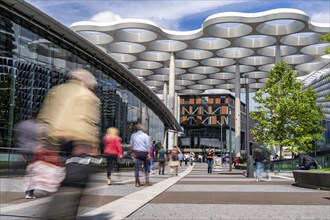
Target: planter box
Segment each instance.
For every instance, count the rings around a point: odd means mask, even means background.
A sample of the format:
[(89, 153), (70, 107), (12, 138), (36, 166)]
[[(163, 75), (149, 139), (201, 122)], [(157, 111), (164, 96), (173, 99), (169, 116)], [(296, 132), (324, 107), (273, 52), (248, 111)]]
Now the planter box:
[(243, 165), (237, 164), (233, 167), (235, 167), (235, 169), (242, 170), (247, 170), (247, 165)]
[(306, 170), (293, 170), (294, 179), (298, 186), (309, 188), (319, 189), (330, 190), (330, 172), (322, 172)]

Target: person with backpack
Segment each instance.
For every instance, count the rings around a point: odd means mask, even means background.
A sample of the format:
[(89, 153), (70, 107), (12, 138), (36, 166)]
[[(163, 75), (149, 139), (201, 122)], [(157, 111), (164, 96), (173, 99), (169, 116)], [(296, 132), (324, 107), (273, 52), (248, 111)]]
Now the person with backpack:
[(301, 153), (299, 156), (299, 164), (297, 168), (301, 170), (310, 170), (312, 168), (317, 169), (317, 164), (315, 160), (310, 156), (304, 153)]
[(262, 145), (255, 147), (253, 153), (256, 164), (256, 181), (259, 182), (262, 180), (262, 172), (264, 172), (265, 163), (267, 162), (268, 154), (266, 147)]
[(166, 153), (163, 146), (162, 146), (160, 150), (158, 152), (158, 158), (157, 158), (159, 165), (158, 164), (159, 170), (159, 175), (162, 175), (160, 174), (164, 175), (165, 168), (166, 154)]
[(207, 153), (207, 157), (208, 169), (208, 173), (212, 173), (213, 168), (214, 158), (215, 155), (213, 150), (209, 148), (208, 152)]

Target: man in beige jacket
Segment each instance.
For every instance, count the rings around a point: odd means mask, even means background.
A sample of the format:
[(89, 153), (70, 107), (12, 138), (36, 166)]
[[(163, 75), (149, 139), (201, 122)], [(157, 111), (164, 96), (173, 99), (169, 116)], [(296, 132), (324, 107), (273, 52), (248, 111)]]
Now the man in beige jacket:
[[(74, 145), (84, 149), (89, 153), (96, 153), (99, 146), (98, 124), (100, 121), (100, 99), (94, 94), (97, 84), (95, 77), (88, 71), (83, 69), (76, 69), (69, 73), (71, 78), (68, 82), (54, 87), (47, 93), (39, 113), (38, 118), (40, 120), (51, 125), (52, 129), (48, 136), (53, 141), (51, 142), (59, 147), (61, 143), (70, 142)], [(72, 155), (77, 155), (78, 151), (73, 149)], [(88, 145), (90, 149), (86, 148)]]
[(81, 196), (84, 188), (92, 171), (91, 156), (99, 154), (99, 132), (98, 125), (100, 121), (100, 99), (94, 94), (97, 84), (95, 77), (88, 71), (84, 69), (75, 69), (69, 73), (70, 79), (65, 83), (54, 87), (47, 93), (39, 113), (38, 119), (50, 125), (51, 129), (47, 136), (55, 150), (64, 150), (69, 156), (65, 163), (66, 172), (66, 176), (58, 192), (55, 193), (46, 213), (46, 219), (75, 219), (78, 209)]

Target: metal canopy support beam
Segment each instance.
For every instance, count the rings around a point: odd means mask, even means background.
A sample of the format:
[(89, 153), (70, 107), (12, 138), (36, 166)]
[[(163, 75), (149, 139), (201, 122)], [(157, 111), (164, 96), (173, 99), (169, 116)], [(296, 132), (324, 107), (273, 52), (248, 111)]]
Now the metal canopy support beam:
[(281, 58), (281, 54), (280, 45), (278, 44), (276, 44), (275, 51), (275, 63), (276, 65), (279, 61), (280, 63)]
[(241, 114), (240, 116), (241, 109), (240, 90), (240, 71), (238, 63), (236, 59), (235, 79), (235, 154), (238, 156), (240, 156), (240, 152), (241, 132)]
[(163, 101), (166, 106), (167, 106), (168, 100), (166, 99), (168, 99), (167, 95), (168, 97), (167, 93), (168, 95), (167, 87), (167, 83), (164, 83), (163, 88)]

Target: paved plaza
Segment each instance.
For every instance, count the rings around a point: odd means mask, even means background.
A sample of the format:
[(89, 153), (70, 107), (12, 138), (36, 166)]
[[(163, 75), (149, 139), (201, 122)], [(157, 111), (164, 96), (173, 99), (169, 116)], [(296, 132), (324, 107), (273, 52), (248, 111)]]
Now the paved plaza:
[[(222, 172), (207, 174), (207, 165), (203, 163), (197, 163), (192, 166), (183, 166), (179, 171), (179, 176), (170, 176), (168, 166), (165, 175), (151, 175), (152, 186), (134, 187), (133, 170), (123, 170), (112, 176), (114, 184), (110, 186), (106, 185), (106, 173), (96, 173), (85, 191), (79, 210), (79, 219), (213, 219), (307, 219), (330, 219), (330, 191), (301, 188), (294, 185), (294, 180), (291, 173), (273, 174), (271, 181), (256, 182), (253, 178), (246, 178), (241, 170), (228, 171), (228, 167), (224, 166)], [(18, 177), (14, 178), (1, 178), (1, 211), (0, 219), (18, 220), (23, 219), (37, 219), (50, 197), (45, 197), (32, 200), (24, 199), (24, 191), (26, 184), (23, 178)], [(144, 178), (141, 178), (143, 184)]]

